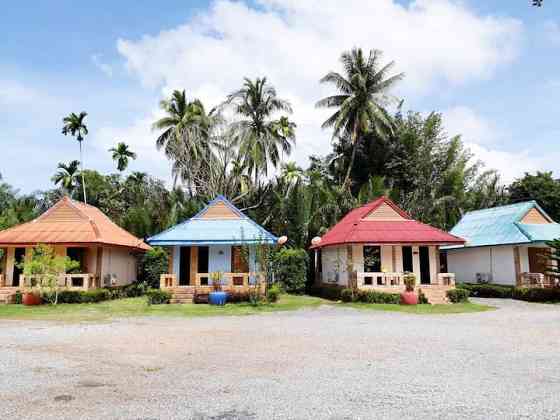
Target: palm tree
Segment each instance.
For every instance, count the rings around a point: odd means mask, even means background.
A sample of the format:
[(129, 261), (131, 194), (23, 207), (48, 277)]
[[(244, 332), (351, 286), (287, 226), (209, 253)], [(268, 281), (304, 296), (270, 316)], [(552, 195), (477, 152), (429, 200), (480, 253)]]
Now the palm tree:
[(163, 149), (167, 157), (173, 161), (173, 173), (176, 180), (179, 175), (185, 181), (191, 182), (193, 175), (201, 166), (212, 160), (211, 146), (213, 131), (222, 121), (221, 114), (214, 109), (207, 113), (202, 102), (197, 99), (189, 102), (184, 91), (174, 90), (170, 99), (160, 101), (160, 107), (167, 115), (152, 124), (152, 130), (163, 130), (156, 140), (157, 149)]
[(250, 174), (253, 174), (256, 186), (260, 173), (267, 175), (269, 162), (276, 168), (281, 160), (280, 151), (289, 155), (292, 145), (295, 141), (295, 124), (291, 122), (284, 116), (277, 120), (273, 120), (274, 114), (281, 112), (292, 113), (292, 108), (288, 101), (278, 98), (274, 87), (268, 84), (266, 78), (258, 78), (253, 81), (245, 77), (243, 87), (229, 95), (224, 105), (231, 105), (236, 115), (242, 119), (231, 125), (232, 133), (239, 143), (241, 153), (244, 157), (244, 164)]
[(130, 150), (128, 145), (123, 142), (120, 142), (114, 147), (108, 150), (112, 153), (112, 159), (117, 162), (117, 168), (120, 172), (124, 171), (127, 167), (129, 163), (129, 159), (136, 159), (136, 154)]
[(323, 83), (331, 83), (335, 85), (339, 93), (325, 98), (317, 102), (316, 107), (338, 108), (322, 125), (322, 128), (333, 128), (333, 138), (349, 138), (352, 146), (352, 153), (343, 184), (343, 187), (348, 187), (358, 145), (365, 134), (373, 133), (383, 138), (393, 131), (393, 124), (390, 116), (385, 107), (396, 99), (388, 95), (387, 91), (405, 76), (401, 73), (388, 77), (388, 73), (394, 65), (393, 61), (381, 67), (380, 62), (382, 54), (379, 50), (371, 50), (367, 59), (360, 48), (355, 48), (342, 54), (340, 59), (344, 69), (344, 75), (334, 72), (330, 72), (319, 81)]
[(70, 197), (72, 197), (73, 192), (76, 187), (76, 179), (79, 175), (79, 170), (80, 162), (77, 160), (72, 160), (69, 164), (59, 163), (57, 167), (59, 169), (52, 178), (52, 180), (56, 185), (60, 184)]
[(66, 135), (70, 134), (72, 136), (76, 138), (79, 143), (80, 153), (80, 160), (82, 183), (83, 189), (83, 193), (84, 203), (87, 203), (86, 190), (86, 186), (84, 178), (83, 158), (82, 153), (82, 143), (85, 137), (88, 133), (88, 129), (84, 122), (84, 121), (87, 116), (86, 112), (82, 111), (78, 115), (74, 113), (70, 113), (68, 116), (63, 119), (63, 123), (62, 134)]

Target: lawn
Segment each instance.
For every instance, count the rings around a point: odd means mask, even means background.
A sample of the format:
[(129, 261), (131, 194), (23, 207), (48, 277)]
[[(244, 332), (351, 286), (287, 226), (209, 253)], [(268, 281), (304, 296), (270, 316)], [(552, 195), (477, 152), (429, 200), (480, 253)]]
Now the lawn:
[(217, 316), (246, 315), (280, 311), (290, 311), (305, 308), (316, 308), (322, 305), (333, 305), (364, 310), (389, 311), (402, 312), (416, 314), (452, 314), (485, 311), (495, 309), (488, 306), (471, 303), (448, 305), (428, 305), (406, 306), (387, 304), (336, 303), (313, 296), (282, 295), (277, 303), (260, 305), (255, 307), (247, 303), (237, 304), (231, 304), (221, 307), (202, 304), (198, 305), (147, 305), (145, 298), (133, 298), (116, 300), (90, 304), (61, 304), (54, 306), (47, 305), (37, 306), (9, 305), (0, 305), (0, 319), (14, 319), (47, 320), (72, 322), (89, 321), (100, 321), (123, 317), (161, 316), (184, 317)]
[(410, 306), (394, 304), (377, 304), (355, 303), (342, 304), (346, 306), (362, 310), (389, 311), (417, 314), (451, 314), (466, 313), (481, 312), (494, 310), (497, 308), (490, 306), (471, 303), (446, 304), (426, 305), (418, 305)]

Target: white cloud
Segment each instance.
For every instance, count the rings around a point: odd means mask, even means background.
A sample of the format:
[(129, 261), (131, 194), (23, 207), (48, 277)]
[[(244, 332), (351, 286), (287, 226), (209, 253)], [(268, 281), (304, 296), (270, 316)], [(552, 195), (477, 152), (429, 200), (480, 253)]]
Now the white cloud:
[(126, 60), (127, 69), (147, 86), (161, 88), (164, 94), (175, 88), (185, 88), (190, 96), (198, 97), (211, 106), (218, 104), (230, 92), (239, 87), (244, 77), (267, 76), (281, 96), (291, 100), (295, 111), (293, 118), (298, 125), (298, 144), (293, 157), (301, 164), (305, 164), (310, 153), (325, 153), (329, 148), (329, 133), (321, 131), (320, 126), (328, 112), (314, 109), (314, 102), (334, 90), (329, 86), (322, 86), (317, 82), (328, 70), (339, 70), (338, 59), (342, 51), (358, 46), (365, 49), (376, 48), (384, 50), (386, 60), (396, 60), (395, 72), (403, 71), (408, 74), (398, 92), (405, 94), (425, 94), (482, 78), (490, 77), (498, 66), (511, 62), (516, 57), (522, 27), (521, 23), (512, 19), (478, 15), (462, 3), (451, 0), (416, 0), (406, 7), (391, 0), (378, 0), (374, 2), (326, 0), (259, 0), (257, 9), (241, 2), (219, 0), (184, 25), (136, 40), (118, 40), (118, 50)]
[(558, 45), (560, 45), (560, 24), (554, 21), (550, 20), (545, 22), (543, 27), (545, 36), (547, 40), (553, 44)]
[(112, 66), (104, 62), (103, 63), (102, 56), (99, 54), (95, 54), (91, 56), (91, 59), (94, 65), (106, 75), (106, 76), (111, 77), (113, 76), (113, 70)]
[(21, 105), (33, 102), (40, 95), (35, 90), (25, 85), (18, 81), (12, 80), (0, 80), (0, 105)]
[(468, 107), (464, 106), (456, 106), (444, 112), (444, 122), (449, 135), (453, 136), (460, 134), (464, 141), (478, 143), (492, 143), (504, 137), (501, 129), (496, 126), (493, 122), (478, 115), (475, 111)]

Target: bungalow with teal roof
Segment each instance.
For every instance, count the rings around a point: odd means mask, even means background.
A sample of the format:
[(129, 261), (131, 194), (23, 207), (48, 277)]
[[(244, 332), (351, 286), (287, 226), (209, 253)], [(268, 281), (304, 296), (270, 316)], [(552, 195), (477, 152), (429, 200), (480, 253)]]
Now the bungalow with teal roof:
[(161, 246), (167, 249), (170, 257), (168, 273), (161, 276), (161, 288), (171, 290), (174, 296), (173, 302), (186, 303), (192, 301), (194, 295), (209, 293), (212, 288), (213, 279), (219, 277), (223, 289), (235, 291), (243, 291), (258, 284), (261, 287), (265, 287), (258, 265), (256, 255), (258, 246), (272, 246), (278, 244), (279, 239), (244, 214), (239, 209), (223, 196), (218, 196), (201, 211), (193, 217), (163, 232), (149, 238), (147, 242), (154, 246)]
[(560, 238), (560, 224), (553, 221), (534, 200), (515, 204), (468, 212), (450, 232), (467, 240), (463, 246), (450, 246), (445, 248), (448, 269), (455, 273), (458, 282), (488, 282), (509, 285), (537, 286), (544, 287), (553, 285), (555, 280), (547, 276), (547, 260), (546, 255), (549, 250), (545, 242)]

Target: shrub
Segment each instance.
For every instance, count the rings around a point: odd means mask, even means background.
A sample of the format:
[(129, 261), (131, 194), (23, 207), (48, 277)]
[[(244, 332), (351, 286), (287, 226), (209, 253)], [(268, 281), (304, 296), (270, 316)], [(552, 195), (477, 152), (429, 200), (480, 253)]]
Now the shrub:
[(447, 291), (446, 293), (449, 300), (453, 303), (461, 303), (468, 302), (469, 298), (469, 292), (467, 289), (459, 288), (457, 289), (452, 289)]
[(351, 302), (355, 301), (356, 294), (354, 290), (350, 288), (345, 288), (340, 291), (340, 299), (344, 302)]
[(423, 290), (419, 289), (418, 294), (418, 303), (421, 304), (429, 304), (429, 302), (426, 296), (422, 291)]
[(171, 294), (167, 291), (162, 290), (158, 289), (149, 289), (146, 293), (147, 302), (149, 305), (168, 304), (171, 298)]
[(15, 294), (15, 304), (22, 304), (22, 294), (20, 290), (17, 290)]
[(413, 291), (416, 283), (416, 277), (414, 273), (412, 273), (408, 272), (404, 274), (403, 279), (406, 289), (406, 291), (410, 292)]
[(233, 291), (228, 293), (227, 303), (237, 303), (248, 302), (250, 301), (250, 297), (249, 292), (245, 291)]
[(149, 287), (155, 288), (159, 288), (160, 282), (160, 275), (168, 272), (168, 264), (169, 258), (167, 252), (161, 247), (154, 247), (143, 255), (140, 260), (139, 269), (139, 279), (149, 285)]
[(379, 292), (371, 290), (369, 291), (358, 291), (357, 300), (361, 302), (375, 304), (400, 304), (400, 294)]
[(276, 279), (283, 285), (283, 289), (289, 293), (300, 293), (304, 291), (307, 277), (308, 254), (306, 250), (302, 249), (295, 249), (283, 248), (276, 254), (274, 263)]
[(270, 304), (271, 303), (277, 302), (282, 291), (281, 291), (280, 287), (276, 284), (273, 284), (267, 291), (267, 300)]
[(470, 296), (476, 297), (489, 298), (513, 298), (513, 291), (514, 287), (505, 285), (489, 284), (459, 283), (456, 285), (457, 289), (462, 289), (470, 291)]
[(554, 288), (529, 288), (519, 287), (513, 289), (513, 297), (514, 299), (532, 302), (549, 303), (560, 302), (560, 289)]

